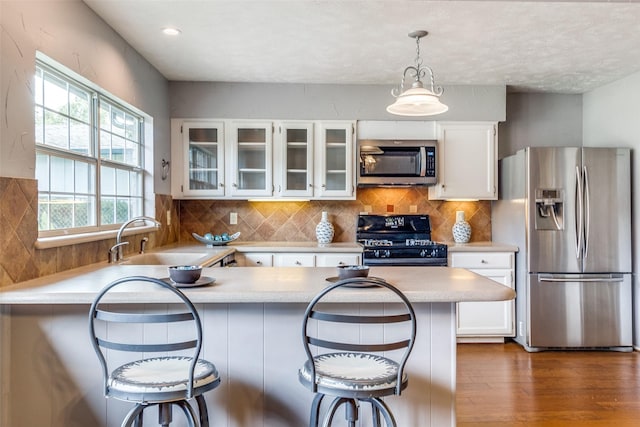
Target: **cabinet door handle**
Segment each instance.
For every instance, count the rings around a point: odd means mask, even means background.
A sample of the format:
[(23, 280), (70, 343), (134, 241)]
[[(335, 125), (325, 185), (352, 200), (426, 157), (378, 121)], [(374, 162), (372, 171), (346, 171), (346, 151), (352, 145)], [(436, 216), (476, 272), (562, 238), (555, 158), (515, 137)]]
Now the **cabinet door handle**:
[(295, 261), (296, 266), (297, 265), (301, 265), (301, 262), (299, 261)]

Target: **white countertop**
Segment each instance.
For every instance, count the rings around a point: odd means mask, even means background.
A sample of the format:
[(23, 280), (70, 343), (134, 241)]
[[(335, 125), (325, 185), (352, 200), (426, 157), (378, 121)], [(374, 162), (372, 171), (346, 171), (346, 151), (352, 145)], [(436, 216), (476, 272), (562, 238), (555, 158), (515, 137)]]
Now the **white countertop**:
[(496, 242), (488, 241), (486, 242), (455, 243), (447, 243), (448, 247), (448, 252), (514, 252), (518, 252), (518, 247), (514, 245), (504, 244)]
[[(229, 268), (203, 268), (203, 275), (217, 279), (212, 285), (183, 289), (194, 303), (307, 303), (328, 283), (325, 279), (336, 275), (335, 267), (233, 267)], [(0, 290), (0, 304), (90, 304), (100, 289), (117, 278), (139, 275), (164, 278), (168, 275), (166, 266), (109, 265), (105, 263), (88, 266), (16, 284)], [(404, 292), (412, 302), (500, 301), (513, 299), (516, 295), (512, 289), (464, 269), (444, 267), (377, 267), (371, 267), (370, 275), (384, 278)], [(122, 297), (112, 301), (119, 303), (167, 303), (163, 292), (150, 292), (141, 284), (139, 288), (121, 293)], [(367, 302), (385, 302), (376, 289), (344, 289), (336, 301), (348, 303)]]

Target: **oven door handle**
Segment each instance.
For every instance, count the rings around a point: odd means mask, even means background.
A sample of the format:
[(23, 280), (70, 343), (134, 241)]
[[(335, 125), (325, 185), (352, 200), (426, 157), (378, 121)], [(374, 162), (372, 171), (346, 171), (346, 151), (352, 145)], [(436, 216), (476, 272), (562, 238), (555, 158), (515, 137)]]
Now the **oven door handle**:
[(426, 176), (426, 166), (427, 160), (426, 151), (426, 147), (420, 147), (420, 175), (418, 176), (422, 177)]

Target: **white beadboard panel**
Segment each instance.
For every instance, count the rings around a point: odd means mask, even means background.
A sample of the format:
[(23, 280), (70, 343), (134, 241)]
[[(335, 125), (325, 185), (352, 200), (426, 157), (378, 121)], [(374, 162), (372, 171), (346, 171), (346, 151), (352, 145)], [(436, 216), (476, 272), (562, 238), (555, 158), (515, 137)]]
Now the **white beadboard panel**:
[[(301, 324), (306, 304), (204, 304), (198, 306), (204, 330), (204, 343), (202, 356), (217, 365), (223, 384), (205, 395), (212, 427), (296, 427), (307, 423), (312, 394), (298, 383), (297, 372), (305, 358), (302, 347)], [(12, 307), (9, 337), (10, 385), (8, 425), (13, 426), (64, 427), (118, 427), (133, 404), (103, 397), (99, 365), (89, 341), (87, 319), (88, 305), (23, 305)], [(407, 366), (410, 386), (399, 396), (386, 398), (400, 426), (455, 426), (454, 400), (455, 382), (455, 309), (452, 303), (417, 303), (418, 332), (415, 346)], [(124, 331), (130, 338), (153, 342), (170, 337), (181, 337), (185, 332), (175, 328), (144, 328), (133, 325), (115, 325), (107, 331), (109, 336)], [(382, 328), (364, 329), (321, 328), (320, 336), (344, 339), (348, 337), (364, 342), (381, 334), (392, 339), (402, 331), (394, 326)], [(394, 304), (358, 304), (357, 309), (362, 313), (379, 313), (392, 311)], [(144, 415), (148, 422), (155, 422), (158, 412), (153, 407)], [(173, 427), (185, 426), (182, 414), (176, 410)], [(370, 420), (368, 404), (363, 406), (362, 427)], [(149, 304), (147, 310), (173, 310), (170, 306)], [(38, 407), (37, 411), (24, 410), (27, 401)], [(341, 409), (335, 420), (337, 426), (344, 422)], [(109, 353), (110, 362), (121, 362), (121, 358)], [(331, 304), (335, 308), (345, 312), (346, 304)]]
[(231, 418), (228, 409), (231, 384), (229, 380), (229, 366), (228, 362), (229, 352), (229, 329), (228, 324), (229, 304), (201, 304), (197, 305), (203, 328), (203, 344), (201, 357), (213, 363), (218, 370), (221, 380), (220, 386), (204, 394), (209, 413), (210, 427), (229, 426)]
[(298, 382), (298, 370), (303, 364), (306, 359), (303, 347), (301, 327), (306, 304), (270, 304), (265, 306), (264, 329), (265, 336), (264, 361), (264, 382), (265, 400), (264, 425), (270, 427), (279, 427), (302, 426), (307, 424), (313, 394)]
[(258, 427), (264, 426), (264, 331), (263, 326), (264, 304), (234, 304), (229, 311), (228, 336), (228, 378), (226, 379), (229, 383), (227, 410), (230, 414), (229, 427), (243, 427), (247, 426)]

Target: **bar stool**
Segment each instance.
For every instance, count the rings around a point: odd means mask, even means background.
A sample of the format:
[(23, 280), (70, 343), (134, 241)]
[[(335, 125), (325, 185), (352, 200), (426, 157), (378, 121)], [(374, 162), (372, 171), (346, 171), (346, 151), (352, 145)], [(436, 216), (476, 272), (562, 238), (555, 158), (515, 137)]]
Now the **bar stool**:
[[(190, 427), (208, 427), (208, 412), (203, 393), (218, 386), (221, 380), (214, 364), (199, 357), (202, 344), (202, 327), (196, 308), (180, 290), (161, 280), (142, 276), (133, 276), (115, 280), (104, 288), (94, 300), (89, 313), (89, 327), (91, 342), (101, 364), (105, 396), (136, 403), (122, 422), (123, 427), (135, 426), (141, 427), (143, 422), (143, 411), (150, 406), (158, 406), (158, 424), (167, 427), (172, 421), (172, 409), (174, 405), (182, 410)], [(148, 305), (123, 303), (119, 304), (109, 304), (122, 288), (128, 287), (141, 292), (149, 291), (149, 285), (173, 294), (179, 309), (168, 308), (162, 303), (159, 310), (150, 309)], [(131, 331), (139, 327), (163, 331), (162, 335), (170, 337), (170, 324), (174, 324), (176, 339), (160, 343), (140, 343), (133, 339)], [(187, 400), (193, 398), (197, 401), (198, 414)], [(117, 366), (112, 370), (108, 362), (118, 360)]]
[[(346, 421), (350, 427), (355, 427), (360, 411), (360, 401), (371, 404), (374, 427), (381, 427), (380, 416), (384, 418), (387, 427), (397, 427), (394, 415), (381, 397), (399, 395), (407, 387), (408, 381), (404, 368), (415, 342), (416, 326), (415, 313), (411, 304), (402, 292), (381, 278), (361, 278), (343, 279), (326, 288), (315, 297), (308, 306), (304, 316), (302, 327), (303, 342), (307, 360), (299, 371), (299, 381), (315, 394), (312, 405), (309, 426), (318, 427), (322, 400), (328, 395), (333, 397), (324, 417), (323, 427), (330, 426), (337, 409), (344, 404)], [(340, 301), (335, 292), (346, 287), (363, 287), (380, 288), (391, 294), (387, 301), (393, 305), (385, 304), (384, 314), (363, 315), (357, 304), (335, 304), (318, 306), (322, 303)], [(320, 337), (319, 331), (328, 331), (333, 336), (340, 335), (339, 339)], [(351, 341), (346, 337), (350, 335), (359, 337)], [(393, 336), (393, 340), (384, 340), (387, 335)], [(326, 298), (331, 293), (334, 298)]]

